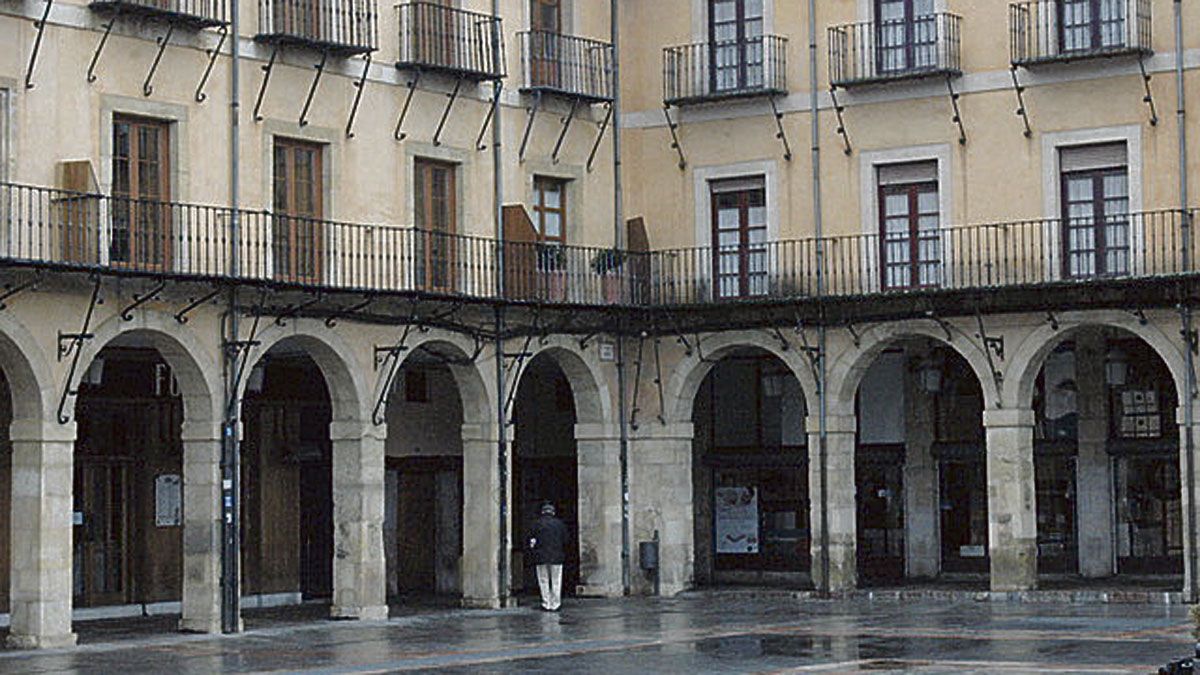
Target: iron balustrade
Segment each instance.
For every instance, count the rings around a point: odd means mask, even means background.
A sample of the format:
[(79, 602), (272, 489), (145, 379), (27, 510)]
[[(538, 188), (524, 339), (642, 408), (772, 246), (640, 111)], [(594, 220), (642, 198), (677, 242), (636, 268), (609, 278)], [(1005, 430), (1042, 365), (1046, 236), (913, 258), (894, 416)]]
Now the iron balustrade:
[(146, 16), (162, 18), (198, 27), (221, 26), (229, 23), (229, 7), (228, 0), (93, 0), (88, 6), (94, 10), (116, 12), (132, 16)]
[(933, 13), (905, 19), (863, 22), (835, 26), (828, 28), (829, 79), (833, 86), (847, 86), (941, 75), (961, 75), (961, 17), (948, 13)]
[(1124, 54), (1150, 54), (1152, 41), (1151, 0), (1029, 0), (1009, 4), (1010, 55), (1012, 64), (1025, 66), (1045, 62), (1063, 61)]
[(665, 47), (663, 54), (664, 102), (670, 105), (740, 97), (785, 95), (787, 91), (787, 38), (775, 34), (751, 38)]
[[(476, 80), (494, 80), (506, 77), (501, 19), (492, 15), (453, 8), (430, 2), (407, 2), (399, 5), (399, 57), (396, 65), (400, 68), (439, 71)], [(501, 55), (498, 63), (494, 57), (497, 53)], [(498, 38), (501, 44), (494, 44)]]
[[(58, 269), (200, 279), (216, 279), (351, 291), (412, 293), (497, 301), (497, 247), (494, 239), (383, 224), (366, 224), (314, 219), (247, 209), (239, 210), (238, 249), (241, 263), (235, 279), (230, 270), (233, 210), (217, 206), (133, 199), (0, 182), (0, 262)], [(1103, 220), (1055, 218), (943, 227), (907, 236), (863, 234), (823, 238), (825, 297), (870, 297), (922, 292), (1034, 287), (1167, 277), (1196, 272), (1182, 267), (1183, 227), (1197, 211), (1161, 210), (1114, 215)], [(505, 241), (505, 301), (591, 306), (671, 306), (753, 300), (814, 298), (817, 290), (817, 238), (804, 238), (725, 247), (691, 247), (644, 252), (533, 242)], [(1200, 251), (1200, 245), (1193, 243), (1193, 260)]]
[(348, 55), (372, 52), (378, 48), (377, 8), (374, 0), (259, 0), (259, 25), (256, 39), (261, 42), (303, 45), (333, 53)]
[(591, 39), (545, 31), (527, 31), (519, 33), (524, 81), (523, 91), (554, 93), (594, 102), (609, 102), (613, 100), (613, 48), (611, 43)]

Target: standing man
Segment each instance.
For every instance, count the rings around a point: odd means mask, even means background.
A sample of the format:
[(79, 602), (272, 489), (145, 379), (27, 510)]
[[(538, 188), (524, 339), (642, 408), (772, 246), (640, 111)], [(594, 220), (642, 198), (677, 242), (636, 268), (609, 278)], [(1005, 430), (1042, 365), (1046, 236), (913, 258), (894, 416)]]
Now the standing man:
[(555, 516), (555, 506), (547, 501), (541, 508), (541, 514), (532, 527), (528, 539), (528, 548), (536, 568), (543, 611), (558, 612), (561, 605), (561, 597), (562, 571), (565, 560), (565, 545), (569, 535), (565, 524)]

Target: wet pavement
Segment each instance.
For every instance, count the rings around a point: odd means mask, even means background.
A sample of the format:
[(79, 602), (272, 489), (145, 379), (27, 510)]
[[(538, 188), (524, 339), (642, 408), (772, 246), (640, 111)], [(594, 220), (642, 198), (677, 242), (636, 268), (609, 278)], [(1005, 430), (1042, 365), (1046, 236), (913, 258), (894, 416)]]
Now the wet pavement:
[(237, 637), (167, 634), (167, 617), (112, 623), (109, 631), (98, 625), (79, 625), (80, 647), (44, 652), (0, 652), (0, 673), (157, 673), (258, 672), (379, 673), (400, 671), (562, 673), (674, 672), (697, 673), (852, 672), (1025, 672), (1146, 673), (1190, 650), (1185, 606), (1175, 605), (1118, 604), (1096, 605), (939, 602), (821, 601), (763, 597), (737, 592), (696, 594), (674, 599), (566, 600), (561, 613), (544, 613), (529, 607), (492, 611), (454, 610), (431, 607), (399, 612), (386, 622), (337, 622), (319, 619), (325, 608), (313, 607), (247, 615), (247, 631)]

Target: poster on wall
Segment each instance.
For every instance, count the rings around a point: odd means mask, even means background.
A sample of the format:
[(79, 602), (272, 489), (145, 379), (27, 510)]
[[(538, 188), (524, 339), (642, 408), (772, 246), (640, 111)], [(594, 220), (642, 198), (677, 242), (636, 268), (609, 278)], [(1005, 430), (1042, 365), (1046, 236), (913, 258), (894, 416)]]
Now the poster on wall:
[(181, 480), (178, 474), (164, 474), (155, 478), (156, 527), (175, 527), (181, 525)]
[(740, 487), (717, 487), (715, 491), (715, 519), (716, 553), (721, 554), (757, 554), (759, 550), (759, 524), (756, 488)]

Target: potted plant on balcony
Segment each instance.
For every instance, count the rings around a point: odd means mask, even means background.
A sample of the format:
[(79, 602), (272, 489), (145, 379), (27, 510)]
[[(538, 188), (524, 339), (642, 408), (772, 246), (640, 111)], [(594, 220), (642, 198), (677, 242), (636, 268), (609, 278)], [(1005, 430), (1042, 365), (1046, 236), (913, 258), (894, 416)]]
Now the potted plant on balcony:
[(563, 246), (557, 243), (539, 242), (536, 246), (536, 253), (540, 296), (546, 301), (562, 301), (566, 299), (566, 253)]
[(601, 277), (601, 283), (604, 302), (611, 304), (621, 301), (622, 279), (620, 271), (625, 261), (625, 253), (619, 249), (611, 248), (598, 251), (593, 257), (590, 263), (592, 270)]

